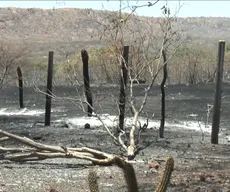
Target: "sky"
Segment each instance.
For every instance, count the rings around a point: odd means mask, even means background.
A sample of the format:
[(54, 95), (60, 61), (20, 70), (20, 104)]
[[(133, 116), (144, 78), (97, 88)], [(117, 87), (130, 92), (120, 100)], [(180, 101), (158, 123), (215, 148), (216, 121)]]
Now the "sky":
[[(229, 12), (230, 5), (230, 1), (218, 1), (220, 0), (213, 1), (203, 1), (195, 0), (197, 1), (187, 0), (180, 0), (182, 1), (171, 0), (167, 1), (167, 2), (172, 14), (177, 13), (177, 16), (182, 17), (202, 17), (200, 16), (209, 17), (230, 17), (230, 10)], [(41, 1), (13, 1), (7, 0), (9, 1), (0, 1), (0, 7), (9, 7), (32, 8), (41, 8), (45, 9), (60, 8), (90, 8), (100, 10), (110, 10), (115, 11), (119, 10), (119, 1), (112, 0), (96, 1), (65, 1), (57, 0), (49, 1), (45, 0)], [(162, 16), (161, 8), (166, 4), (166, 0), (160, 0), (157, 4), (151, 7), (143, 7), (137, 9), (137, 14), (141, 16), (150, 16), (155, 17)], [(148, 4), (148, 1), (141, 1), (143, 0), (136, 1), (123, 1), (122, 7), (127, 7), (128, 3), (130, 6), (139, 5), (143, 5)], [(130, 12), (132, 10), (129, 8), (123, 10), (126, 12)], [(151, 2), (155, 1), (149, 0)]]

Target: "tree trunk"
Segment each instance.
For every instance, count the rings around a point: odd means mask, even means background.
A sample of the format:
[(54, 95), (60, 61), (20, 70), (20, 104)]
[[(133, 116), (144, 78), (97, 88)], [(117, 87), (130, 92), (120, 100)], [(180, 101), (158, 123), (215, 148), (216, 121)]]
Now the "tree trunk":
[(128, 153), (128, 160), (132, 160), (135, 156), (136, 147), (135, 144), (135, 134), (134, 136), (136, 128), (139, 114), (140, 113), (136, 112), (135, 111), (132, 123), (132, 126), (130, 132), (130, 145), (129, 145), (127, 153)]
[(217, 67), (216, 82), (216, 86), (215, 97), (214, 106), (213, 111), (214, 109), (213, 115), (212, 128), (211, 139), (211, 143), (214, 144), (218, 144), (219, 125), (220, 121), (220, 117), (221, 101), (222, 84), (223, 72), (224, 59), (225, 45), (225, 41), (219, 41), (218, 60)]
[(51, 111), (51, 102), (52, 86), (53, 69), (53, 51), (51, 51), (49, 52), (48, 65), (48, 71), (47, 82), (46, 99), (45, 117), (45, 126), (49, 126), (50, 125)]
[(167, 78), (167, 61), (166, 54), (164, 50), (162, 50), (163, 60), (164, 64), (163, 69), (163, 79), (161, 85), (161, 91), (162, 95), (161, 100), (161, 122), (159, 131), (160, 135), (160, 138), (164, 138), (164, 134), (165, 120), (165, 88), (164, 90), (166, 80)]
[(127, 78), (128, 68), (127, 70), (128, 60), (129, 46), (124, 46), (123, 54), (123, 58), (121, 68), (120, 86), (120, 90), (119, 107), (119, 125), (118, 132), (119, 134), (120, 130), (124, 130), (124, 125), (125, 109), (126, 97), (125, 90), (127, 83)]
[(89, 118), (90, 116), (91, 118), (92, 114), (93, 109), (92, 108), (93, 104), (92, 97), (92, 93), (90, 87), (89, 77), (88, 66), (88, 62), (89, 58), (88, 54), (86, 50), (82, 50), (81, 53), (82, 60), (83, 64), (83, 74), (84, 82), (85, 94), (88, 105), (86, 106), (88, 106), (88, 110), (87, 110)]
[(19, 87), (19, 98), (20, 108), (24, 108), (23, 99), (23, 85), (22, 74), (21, 69), (18, 65), (17, 70), (18, 77)]

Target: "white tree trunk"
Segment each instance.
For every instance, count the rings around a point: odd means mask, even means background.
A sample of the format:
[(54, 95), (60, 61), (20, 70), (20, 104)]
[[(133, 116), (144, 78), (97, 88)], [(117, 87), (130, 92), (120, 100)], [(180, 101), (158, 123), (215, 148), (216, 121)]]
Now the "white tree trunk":
[(135, 132), (138, 118), (139, 114), (140, 113), (136, 112), (135, 111), (132, 123), (132, 126), (130, 132), (130, 145), (128, 147), (128, 152), (127, 150), (128, 155), (128, 159), (130, 160), (134, 158), (136, 149), (135, 142)]

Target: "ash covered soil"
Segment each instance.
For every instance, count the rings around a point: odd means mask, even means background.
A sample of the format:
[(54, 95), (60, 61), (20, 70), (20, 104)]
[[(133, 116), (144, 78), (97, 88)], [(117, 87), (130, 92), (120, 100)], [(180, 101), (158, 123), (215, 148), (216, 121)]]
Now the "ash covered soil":
[[(224, 83), (223, 90), (223, 96), (221, 114), (221, 122), (219, 138), (219, 145), (214, 145), (210, 144), (210, 126), (212, 112), (207, 120), (207, 104), (213, 104), (214, 87), (213, 83), (208, 85), (198, 85), (190, 86), (180, 85), (168, 86), (166, 89), (166, 117), (165, 138), (161, 139), (158, 136), (158, 126), (153, 126), (156, 124), (149, 124), (149, 129), (142, 133), (141, 138), (140, 146), (149, 146), (141, 150), (135, 159), (134, 168), (137, 176), (140, 192), (154, 191), (162, 174), (165, 160), (169, 155), (173, 156), (175, 161), (175, 167), (167, 191), (180, 192), (178, 191), (230, 192), (230, 145), (229, 140), (230, 128), (229, 124), (230, 104), (230, 86)], [(14, 192), (18, 191), (33, 192), (44, 192), (53, 189), (60, 192), (77, 192), (85, 192), (89, 191), (87, 176), (90, 169), (97, 170), (99, 184), (101, 191), (111, 191), (123, 192), (127, 191), (122, 171), (118, 168), (114, 166), (105, 167), (99, 166), (93, 166), (89, 161), (74, 159), (48, 159), (41, 161), (19, 162), (13, 162), (4, 160), (0, 160), (0, 192)], [(92, 147), (109, 153), (122, 154), (121, 150), (111, 142), (111, 139), (101, 126), (93, 126), (91, 122), (91, 129), (85, 129), (81, 124), (72, 124), (68, 127), (64, 127), (57, 123), (52, 123), (50, 127), (45, 127), (39, 122), (44, 122), (44, 114), (36, 115), (26, 115), (22, 113), (14, 113), (18, 108), (18, 91), (16, 87), (1, 89), (0, 102), (1, 111), (0, 125), (3, 130), (23, 136), (37, 139), (37, 141), (45, 144), (56, 145), (71, 147)], [(52, 101), (53, 105), (52, 120), (54, 122), (58, 120), (66, 121), (72, 118), (84, 116), (82, 110), (69, 101), (57, 98)], [(116, 115), (115, 105), (109, 94), (117, 95), (119, 88), (115, 87), (93, 87), (95, 107), (103, 104), (103, 112)], [(148, 118), (153, 121), (159, 122), (160, 116), (160, 91), (158, 86), (151, 89), (145, 111), (149, 115)], [(44, 95), (37, 93), (31, 88), (24, 89), (25, 103), (28, 111), (35, 111), (42, 112), (45, 104)], [(53, 92), (60, 97), (77, 97), (76, 88), (64, 87), (56, 87)], [(141, 101), (141, 97), (143, 94), (143, 86), (136, 86), (134, 90), (137, 100), (137, 106)], [(153, 169), (149, 169), (149, 164), (153, 159), (162, 165), (158, 170)], [(17, 143), (8, 141), (5, 143), (1, 141), (0, 145), (4, 147), (15, 146), (21, 146)], [(189, 122), (199, 122), (191, 129), (186, 128)], [(201, 126), (205, 123), (209, 124), (205, 128)], [(5, 154), (0, 151), (0, 157)], [(143, 113), (142, 118), (147, 117)], [(98, 106), (98, 111), (102, 109)], [(197, 124), (201, 127), (197, 128)]]

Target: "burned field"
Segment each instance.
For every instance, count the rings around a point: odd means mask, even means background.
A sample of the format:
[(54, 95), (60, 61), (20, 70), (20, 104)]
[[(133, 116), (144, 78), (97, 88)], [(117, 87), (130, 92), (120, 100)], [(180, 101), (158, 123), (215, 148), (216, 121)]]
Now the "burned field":
[[(140, 191), (152, 191), (156, 188), (163, 170), (165, 159), (170, 155), (175, 159), (175, 167), (167, 191), (220, 191), (227, 192), (230, 188), (230, 179), (229, 124), (230, 102), (229, 98), (230, 92), (228, 83), (223, 85), (223, 96), (221, 114), (221, 127), (218, 146), (210, 144), (210, 129), (212, 117), (212, 112), (208, 113), (207, 104), (213, 104), (214, 84), (200, 84), (192, 86), (174, 85), (166, 87), (166, 115), (165, 138), (159, 139), (160, 105), (160, 91), (158, 86), (154, 86), (150, 91), (146, 107), (142, 116), (143, 122), (149, 117), (148, 128), (141, 135), (140, 145), (144, 148), (137, 155), (133, 164), (136, 174)], [(34, 88), (25, 88), (24, 92), (25, 98), (25, 109), (19, 110), (18, 97), (18, 89), (13, 87), (2, 89), (0, 98), (1, 129), (21, 136), (25, 136), (43, 144), (71, 147), (91, 147), (109, 153), (121, 155), (122, 151), (113, 143), (111, 138), (95, 118), (88, 118), (77, 105), (73, 105), (73, 101), (61, 98), (74, 98), (82, 95), (80, 86), (76, 91), (76, 87), (54, 87), (54, 94), (58, 97), (52, 100), (52, 126), (44, 127), (44, 116), (45, 96), (41, 93), (35, 92)], [(17, 191), (49, 191), (53, 188), (57, 191), (89, 191), (87, 178), (89, 170), (93, 169), (97, 171), (99, 186), (102, 191), (127, 191), (122, 171), (114, 166), (94, 166), (90, 161), (67, 158), (55, 158), (40, 161), (16, 162), (1, 159), (0, 178), (0, 191), (12, 192)], [(114, 120), (117, 115), (115, 104), (109, 95), (117, 95), (119, 87), (113, 86), (99, 87), (93, 85), (94, 102), (100, 114), (109, 114), (108, 118)], [(134, 86), (134, 92), (138, 103), (143, 95), (143, 85)], [(2, 147), (22, 147), (24, 146), (13, 141), (0, 142)], [(154, 160), (161, 165), (157, 170), (149, 168), (149, 163)], [(86, 122), (90, 124), (90, 129), (83, 128)], [(105, 119), (112, 127), (112, 123)], [(5, 156), (2, 151), (0, 157)], [(127, 112), (127, 117), (131, 116)]]

